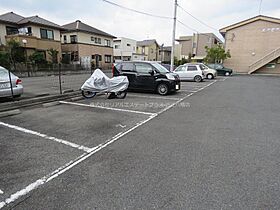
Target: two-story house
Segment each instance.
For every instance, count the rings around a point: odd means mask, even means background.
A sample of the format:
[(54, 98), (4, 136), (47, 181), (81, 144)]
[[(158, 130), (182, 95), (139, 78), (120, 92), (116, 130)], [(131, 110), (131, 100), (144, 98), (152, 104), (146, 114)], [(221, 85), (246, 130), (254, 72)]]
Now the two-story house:
[(158, 61), (160, 60), (159, 53), (159, 49), (160, 49), (159, 45), (155, 39), (151, 39), (153, 40), (149, 40), (139, 41), (137, 43), (137, 54), (142, 55), (143, 55), (148, 58), (146, 59), (149, 61)]
[(133, 59), (133, 55), (137, 54), (136, 53), (136, 40), (131, 39), (122, 37), (120, 37), (113, 40), (113, 47), (114, 61), (132, 61)]
[(62, 46), (62, 56), (65, 56), (66, 54), (70, 55), (71, 62), (80, 64), (84, 66), (88, 66), (92, 65), (96, 68), (97, 67), (105, 69), (110, 68), (113, 62), (113, 39), (117, 38), (107, 33), (88, 25), (84, 23), (79, 20), (62, 26), (63, 28), (61, 40)]
[(170, 46), (161, 46), (159, 52), (160, 61), (163, 63), (170, 63), (171, 61), (171, 55), (172, 47)]
[(0, 15), (0, 45), (6, 45), (7, 41), (13, 39), (19, 42), (24, 49), (28, 57), (36, 51), (38, 51), (42, 53), (48, 61), (51, 61), (51, 56), (46, 52), (51, 48), (58, 51), (57, 60), (59, 60), (61, 56), (61, 50), (60, 33), (61, 27), (58, 25), (49, 21), (38, 16), (24, 17), (11, 12)]
[(232, 57), (227, 59), (224, 62), (225, 66), (232, 68), (235, 72), (251, 74), (252, 73), (259, 73), (280, 74), (280, 19), (278, 18), (271, 17), (261, 15), (236, 23), (220, 29), (220, 33), (225, 37), (225, 49), (230, 51)]
[(180, 38), (175, 41), (178, 41), (180, 46), (180, 58), (178, 59), (186, 58), (186, 60), (190, 56), (192, 60), (199, 61), (203, 61), (207, 54), (205, 48), (206, 46), (210, 48), (216, 46), (214, 45), (222, 44), (222, 42), (215, 34), (211, 33), (197, 33), (199, 34), (194, 34), (191, 36), (184, 36), (178, 37)]

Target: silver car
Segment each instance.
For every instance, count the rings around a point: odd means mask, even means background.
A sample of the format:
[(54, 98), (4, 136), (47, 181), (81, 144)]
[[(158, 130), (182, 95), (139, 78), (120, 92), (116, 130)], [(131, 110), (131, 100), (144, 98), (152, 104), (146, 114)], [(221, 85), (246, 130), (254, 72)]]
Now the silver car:
[[(9, 76), (8, 70), (3, 67), (0, 66), (0, 97), (12, 97), (11, 88)], [(14, 96), (17, 97), (21, 96), (23, 93), (23, 87), (21, 83), (21, 81), (18, 77), (11, 73), (11, 77), (13, 93)]]

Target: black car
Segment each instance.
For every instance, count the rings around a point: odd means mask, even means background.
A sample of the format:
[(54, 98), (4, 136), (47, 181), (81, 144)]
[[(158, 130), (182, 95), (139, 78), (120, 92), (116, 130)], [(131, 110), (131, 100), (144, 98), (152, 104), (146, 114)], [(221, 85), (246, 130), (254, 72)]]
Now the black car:
[(224, 68), (223, 64), (207, 64), (208, 67), (216, 70), (218, 75), (223, 76), (230, 76), (232, 74), (233, 70), (225, 67)]
[(180, 80), (178, 75), (170, 72), (158, 63), (157, 62), (137, 61), (133, 61), (131, 62), (121, 62), (113, 65), (112, 70), (113, 76), (117, 76), (122, 75), (127, 76), (129, 81), (129, 85), (128, 90), (146, 91), (155, 91), (161, 95), (165, 95), (171, 92), (180, 90)]

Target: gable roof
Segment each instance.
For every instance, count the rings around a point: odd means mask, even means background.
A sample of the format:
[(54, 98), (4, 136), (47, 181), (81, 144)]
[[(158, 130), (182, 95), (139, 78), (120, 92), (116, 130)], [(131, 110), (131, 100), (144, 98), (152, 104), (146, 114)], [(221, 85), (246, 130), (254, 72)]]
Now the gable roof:
[(59, 25), (42, 18), (36, 15), (37, 16), (33, 16), (29, 17), (23, 19), (16, 23), (20, 25), (25, 24), (31, 23), (35, 24), (42, 25), (54, 28), (61, 29), (61, 27)]
[(96, 34), (113, 38), (117, 38), (116, 37), (100, 30), (88, 25), (84, 23), (79, 20), (76, 21), (62, 26), (65, 30), (66, 31), (80, 31), (88, 33)]
[(253, 17), (239, 22), (228, 26), (223, 28), (218, 31), (222, 34), (223, 34), (227, 32), (227, 31), (235, 28), (240, 27), (247, 24), (260, 20), (262, 20), (266, 21), (280, 24), (280, 19), (278, 18), (271, 17), (267, 16), (259, 15), (254, 17)]
[(149, 46), (155, 44), (158, 46), (159, 46), (156, 40), (154, 39), (149, 40), (137, 41), (137, 46)]
[(61, 29), (61, 27), (59, 25), (42, 18), (36, 15), (37, 16), (26, 17), (26, 18), (15, 13), (11, 12), (7, 13), (0, 15), (0, 21), (9, 23), (14, 24), (19, 26), (22, 25), (29, 23), (31, 23), (46, 26), (53, 28)]
[(11, 23), (13, 23), (17, 24), (17, 22), (18, 22), (23, 19), (24, 19), (24, 17), (19, 15), (12, 12), (8, 12), (10, 13), (7, 13), (0, 15), (0, 21)]

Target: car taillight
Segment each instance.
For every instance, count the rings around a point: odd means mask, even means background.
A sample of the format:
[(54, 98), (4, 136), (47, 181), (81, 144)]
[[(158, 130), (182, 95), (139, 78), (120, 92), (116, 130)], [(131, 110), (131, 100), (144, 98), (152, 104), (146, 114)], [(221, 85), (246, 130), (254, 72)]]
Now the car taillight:
[(23, 83), (22, 82), (22, 80), (18, 79), (16, 81), (16, 85)]

